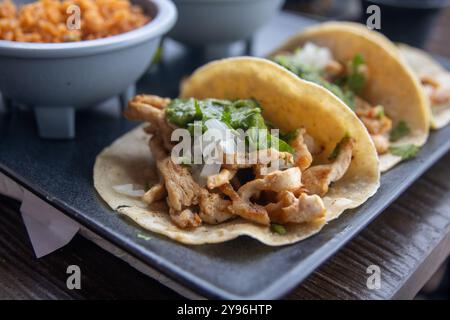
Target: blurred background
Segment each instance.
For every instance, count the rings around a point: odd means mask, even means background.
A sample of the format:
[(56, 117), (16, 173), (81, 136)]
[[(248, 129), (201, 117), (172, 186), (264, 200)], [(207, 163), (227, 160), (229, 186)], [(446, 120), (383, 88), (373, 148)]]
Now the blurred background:
[[(347, 20), (365, 23), (370, 14), (366, 13), (368, 6), (375, 4), (380, 7), (382, 18), (381, 31), (393, 41), (407, 43), (446, 57), (450, 57), (450, 1), (446, 0), (341, 0), (285, 0), (284, 10), (317, 19), (330, 20)], [(416, 299), (450, 299), (450, 266), (448, 259), (417, 295)]]
[(450, 38), (450, 0), (286, 0), (284, 9), (315, 18), (345, 20), (365, 22), (369, 16), (366, 12), (367, 7), (374, 4), (380, 7), (382, 14), (382, 27), (381, 31), (394, 41), (407, 43), (419, 47), (425, 48), (435, 53), (445, 56), (450, 57), (450, 47), (447, 42)]
[[(444, 0), (330, 0), (285, 0), (284, 9), (305, 16), (317, 19), (349, 20), (365, 23), (370, 14), (366, 13), (367, 7), (373, 4), (378, 5), (381, 10), (382, 20), (381, 31), (392, 40), (398, 42), (404, 42), (430, 51), (443, 56), (450, 57), (450, 47), (448, 43), (450, 36), (450, 1)], [(448, 259), (429, 281), (415, 299), (450, 299), (450, 269)]]

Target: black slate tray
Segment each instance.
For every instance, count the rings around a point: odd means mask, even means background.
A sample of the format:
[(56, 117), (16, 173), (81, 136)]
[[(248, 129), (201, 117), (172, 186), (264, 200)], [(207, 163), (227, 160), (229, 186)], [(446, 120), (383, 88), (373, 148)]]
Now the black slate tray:
[[(292, 289), (362, 229), (436, 161), (450, 149), (450, 126), (440, 131), (431, 133), (429, 141), (414, 160), (404, 163), (382, 176), (381, 187), (376, 195), (359, 208), (348, 212), (326, 226), (319, 234), (299, 243), (283, 247), (268, 247), (246, 236), (222, 244), (195, 246), (183, 245), (152, 233), (149, 241), (139, 238), (136, 234), (146, 232), (115, 214), (103, 203), (94, 190), (92, 180), (92, 170), (96, 155), (106, 146), (136, 125), (122, 119), (117, 102), (111, 101), (103, 105), (77, 114), (77, 138), (69, 141), (52, 141), (39, 139), (32, 112), (17, 109), (7, 114), (0, 113), (0, 171), (4, 173), (40, 197), (89, 229), (150, 266), (201, 294), (209, 297), (228, 298), (278, 298)], [(181, 46), (166, 40), (164, 47), (164, 60), (162, 64), (141, 79), (137, 90), (169, 96), (176, 96), (179, 79), (188, 74), (198, 65), (202, 64), (208, 57), (197, 51), (188, 52)], [(271, 22), (255, 39), (254, 50), (255, 55), (264, 55), (279, 44), (287, 37), (314, 21), (283, 13)], [(231, 49), (230, 55), (238, 52), (243, 47), (238, 45)], [(450, 60), (440, 60), (443, 64), (450, 68)]]

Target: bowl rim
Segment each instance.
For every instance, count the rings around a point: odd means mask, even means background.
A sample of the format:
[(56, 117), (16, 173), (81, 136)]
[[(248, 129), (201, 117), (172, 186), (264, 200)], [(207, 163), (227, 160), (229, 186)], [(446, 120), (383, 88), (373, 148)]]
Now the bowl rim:
[(77, 56), (91, 55), (107, 51), (108, 52), (121, 49), (139, 44), (147, 40), (161, 36), (170, 30), (175, 24), (177, 17), (177, 11), (175, 6), (170, 0), (143, 0), (153, 3), (156, 7), (157, 14), (153, 19), (143, 26), (133, 30), (120, 34), (98, 39), (81, 41), (66, 43), (42, 43), (20, 42), (4, 40), (0, 40), (0, 55), (16, 57), (49, 58), (61, 58)]

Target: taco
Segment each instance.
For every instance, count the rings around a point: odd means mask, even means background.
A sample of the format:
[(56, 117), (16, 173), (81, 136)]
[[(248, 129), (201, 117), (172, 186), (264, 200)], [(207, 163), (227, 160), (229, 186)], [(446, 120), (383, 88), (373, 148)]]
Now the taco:
[(399, 56), (395, 47), (387, 38), (358, 24), (341, 22), (330, 22), (311, 27), (289, 39), (286, 43), (269, 55), (272, 60), (304, 79), (318, 84), (326, 88), (343, 101), (355, 112), (366, 127), (374, 142), (380, 159), (381, 172), (387, 171), (402, 160), (413, 157), (428, 138), (430, 114), (426, 99), (416, 78)]
[[(359, 206), (377, 191), (380, 176), (375, 147), (361, 122), (341, 101), (322, 87), (302, 80), (278, 65), (266, 59), (244, 57), (220, 60), (201, 67), (182, 83), (180, 98), (174, 100), (151, 95), (138, 95), (131, 100), (125, 113), (127, 119), (144, 121), (150, 124), (135, 129), (117, 140), (97, 157), (94, 169), (94, 186), (111, 208), (130, 218), (142, 227), (186, 244), (219, 243), (245, 234), (269, 245), (283, 245), (299, 241), (320, 231), (326, 222), (336, 218), (345, 210)], [(170, 138), (181, 132), (190, 137), (198, 132), (205, 135), (213, 129), (231, 134), (231, 138), (220, 141), (223, 162), (205, 164), (202, 156), (200, 164), (188, 155), (175, 152), (178, 145)], [(238, 140), (245, 142), (243, 150), (228, 147)], [(199, 144), (192, 142), (187, 150), (193, 150)], [(265, 154), (269, 158), (259, 157), (251, 156)], [(279, 165), (273, 170), (269, 170), (272, 164)]]
[(427, 53), (425, 51), (402, 44), (400, 44), (399, 47), (400, 53), (415, 74), (419, 79), (428, 98), (432, 114), (431, 125), (433, 129), (438, 129), (447, 125), (450, 121), (450, 73)]

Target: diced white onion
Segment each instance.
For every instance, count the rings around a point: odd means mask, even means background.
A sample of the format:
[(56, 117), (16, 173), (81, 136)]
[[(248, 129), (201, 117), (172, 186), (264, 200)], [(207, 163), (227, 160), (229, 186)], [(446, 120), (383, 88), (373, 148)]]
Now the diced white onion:
[(321, 70), (325, 68), (328, 63), (332, 60), (332, 55), (329, 49), (324, 47), (320, 47), (311, 42), (307, 42), (302, 49), (297, 51), (295, 54), (295, 58), (299, 64), (304, 65), (316, 70)]
[(145, 191), (141, 189), (134, 189), (134, 188), (133, 184), (125, 184), (121, 185), (117, 185), (113, 186), (113, 189), (118, 193), (129, 196), (134, 197), (142, 197), (145, 193)]
[(228, 127), (226, 124), (221, 121), (217, 119), (210, 119), (205, 122), (205, 126), (209, 129), (216, 129), (222, 132), (223, 134), (224, 137), (226, 132), (226, 131), (230, 129)]
[(236, 136), (234, 133), (226, 124), (221, 121), (217, 119), (210, 119), (205, 122), (205, 126), (209, 129), (214, 129), (220, 132), (222, 137), (225, 138), (220, 141), (219, 145), (223, 151), (223, 152), (227, 154), (231, 154), (235, 153), (236, 147), (235, 140)]

